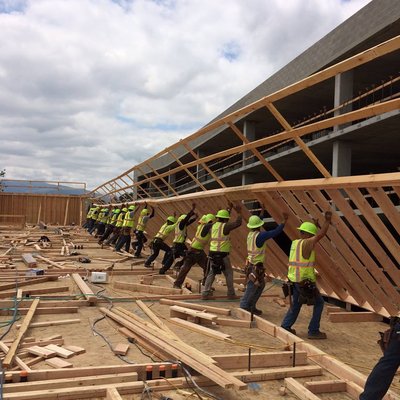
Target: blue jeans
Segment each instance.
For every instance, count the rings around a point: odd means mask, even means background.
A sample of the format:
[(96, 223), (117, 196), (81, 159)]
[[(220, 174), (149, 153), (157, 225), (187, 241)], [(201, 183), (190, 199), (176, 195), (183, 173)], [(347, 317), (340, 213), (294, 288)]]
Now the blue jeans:
[(380, 400), (385, 396), (400, 365), (400, 323), (397, 323), (394, 327), (389, 344), (383, 355), (373, 369), (367, 379), (363, 393), (359, 397), (360, 400)]
[[(297, 283), (293, 283), (292, 305), (285, 316), (281, 324), (282, 327), (289, 330), (296, 321), (301, 309), (302, 305), (299, 301), (300, 289), (300, 285)], [(315, 303), (313, 307), (313, 313), (308, 328), (308, 334), (315, 334), (319, 332), (321, 318), (324, 305), (324, 301), (322, 297), (319, 292), (318, 293), (315, 299)]]
[(250, 311), (254, 310), (256, 308), (256, 304), (260, 297), (262, 293), (265, 286), (265, 283), (260, 285), (255, 285), (253, 281), (249, 280), (246, 286), (246, 289), (240, 301), (240, 308)]

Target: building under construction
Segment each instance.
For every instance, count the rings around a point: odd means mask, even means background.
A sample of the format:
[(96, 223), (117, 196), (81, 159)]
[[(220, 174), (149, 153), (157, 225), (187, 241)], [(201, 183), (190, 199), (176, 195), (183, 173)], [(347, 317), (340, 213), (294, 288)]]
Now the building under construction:
[[(396, 1), (373, 1), (199, 130), (82, 196), (0, 193), (1, 248), (0, 264), (3, 281), (0, 291), (5, 327), (13, 314), (9, 342), (0, 341), (9, 382), (4, 385), (4, 399), (78, 399), (200, 398), (233, 399), (252, 398), (279, 399), (285, 392), (288, 399), (358, 399), (368, 374), (378, 357), (375, 336), (390, 316), (400, 315), (400, 213), (400, 155), (398, 147), (400, 120), (400, 8)], [(133, 204), (153, 206), (155, 214), (145, 231), (150, 240), (170, 214), (186, 214), (195, 202), (198, 215), (214, 213), (230, 204), (242, 204), (244, 220), (264, 208), (271, 227), (286, 212), (289, 216), (283, 234), (268, 241), (266, 267), (271, 286), (260, 299), (263, 315), (258, 317), (238, 308), (238, 302), (227, 300), (223, 283), (217, 279), (213, 302), (200, 301), (201, 273), (193, 268), (182, 289), (172, 288), (173, 274), (161, 275), (144, 267), (144, 259), (133, 259), (132, 254), (102, 248), (82, 227), (89, 204)], [(329, 210), (333, 212), (332, 225), (318, 245), (318, 287), (329, 304), (324, 322), (329, 338), (320, 347), (308, 341), (300, 331), (306, 328), (310, 310), (305, 310), (296, 336), (279, 327), (288, 300), (283, 298), (280, 287), (287, 277), (289, 243), (298, 237), (298, 225), (313, 218), (322, 222), (324, 213)], [(231, 261), (235, 271), (234, 280), (238, 293), (243, 290), (247, 229), (244, 223), (232, 235)], [(78, 312), (80, 332), (57, 314)], [(395, 382), (384, 399), (399, 399), (400, 389)], [(93, 272), (105, 272), (107, 283), (101, 285), (90, 277)], [(64, 325), (74, 341), (56, 337)], [(18, 331), (14, 322), (18, 311), (23, 321)], [(27, 371), (29, 384), (21, 383), (21, 371)], [(39, 240), (47, 235), (52, 247)], [(91, 264), (81, 266), (83, 260), (88, 258)], [(188, 238), (194, 236), (194, 228), (190, 228)]]

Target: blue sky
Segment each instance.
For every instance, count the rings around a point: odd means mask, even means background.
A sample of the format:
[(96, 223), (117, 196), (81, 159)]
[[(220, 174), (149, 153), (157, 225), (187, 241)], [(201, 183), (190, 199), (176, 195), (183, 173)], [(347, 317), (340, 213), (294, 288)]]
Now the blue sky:
[(248, 0), (232, 0), (228, 2), (209, 0), (0, 0), (0, 170), (6, 167), (8, 179), (36, 179), (86, 181), (91, 188), (109, 179), (200, 128), (366, 4), (369, 0)]

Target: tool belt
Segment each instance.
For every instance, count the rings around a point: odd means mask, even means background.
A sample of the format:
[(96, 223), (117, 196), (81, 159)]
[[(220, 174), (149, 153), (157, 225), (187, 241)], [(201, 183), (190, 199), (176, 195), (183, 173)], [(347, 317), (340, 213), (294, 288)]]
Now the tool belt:
[(265, 268), (263, 264), (264, 263), (260, 263), (254, 264), (248, 263), (246, 266), (245, 270), (246, 278), (246, 282), (251, 281), (257, 285), (261, 285), (265, 284)]
[(301, 304), (314, 305), (318, 292), (316, 284), (307, 279), (300, 282), (299, 283), (299, 303)]
[(291, 281), (287, 281), (282, 284), (282, 290), (285, 298), (289, 296), (293, 293), (293, 283)]
[[(389, 345), (392, 339), (394, 334), (398, 332), (395, 332), (396, 325), (400, 325), (400, 318), (398, 317), (391, 317), (390, 322), (390, 328), (383, 332), (379, 332), (380, 336), (380, 338), (377, 342), (379, 345), (382, 351), (384, 354)], [(397, 340), (400, 340), (400, 335), (397, 335)]]
[(224, 258), (227, 256), (224, 254), (210, 254), (208, 258), (209, 258), (209, 263), (210, 267), (215, 275), (221, 274), (225, 269)]

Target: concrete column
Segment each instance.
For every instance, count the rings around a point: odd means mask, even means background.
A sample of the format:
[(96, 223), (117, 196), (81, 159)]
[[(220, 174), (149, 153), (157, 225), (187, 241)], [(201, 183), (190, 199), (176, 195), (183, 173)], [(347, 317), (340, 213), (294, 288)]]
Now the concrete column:
[[(244, 121), (243, 132), (244, 136), (250, 141), (254, 141), (256, 138), (256, 134), (255, 123), (252, 121), (246, 120)], [(244, 172), (242, 174), (242, 185), (246, 185), (254, 183), (254, 176), (251, 174)], [(251, 150), (243, 152), (242, 159), (243, 157), (242, 165), (244, 166), (250, 163), (252, 163), (245, 159), (247, 158), (253, 154)]]
[[(201, 182), (203, 182), (207, 180), (208, 178), (208, 174), (206, 170), (204, 169), (202, 165), (198, 164), (196, 167), (196, 178)], [(205, 156), (205, 152), (199, 149), (196, 152), (199, 159)]]
[(351, 176), (351, 155), (352, 151), (350, 142), (338, 141), (333, 142), (332, 165), (332, 176), (336, 177), (341, 176)]
[[(354, 71), (350, 70), (335, 76), (334, 101), (334, 106), (335, 108), (339, 106), (349, 100), (353, 99), (353, 72)], [(349, 104), (334, 112), (334, 116), (346, 113), (352, 110), (352, 104)], [(346, 124), (334, 127), (334, 130), (337, 130), (346, 126), (350, 124)]]
[[(176, 180), (176, 175), (174, 174), (170, 174), (172, 175), (168, 175), (168, 179), (167, 180), (169, 185), (175, 189), (176, 190), (175, 184)], [(168, 186), (168, 195), (172, 195), (174, 194), (170, 188)]]

